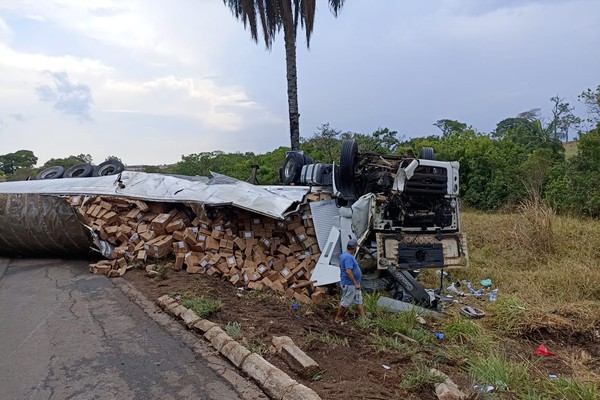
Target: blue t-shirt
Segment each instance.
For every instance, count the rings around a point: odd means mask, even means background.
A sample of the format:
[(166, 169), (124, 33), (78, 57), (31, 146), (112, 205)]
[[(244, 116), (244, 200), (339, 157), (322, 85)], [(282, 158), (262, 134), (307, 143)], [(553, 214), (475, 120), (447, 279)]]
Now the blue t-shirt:
[(362, 273), (354, 256), (347, 252), (344, 252), (340, 257), (340, 269), (341, 267), (340, 281), (341, 285), (353, 285), (353, 283), (346, 273), (346, 269), (350, 269), (356, 281), (360, 285), (361, 283)]

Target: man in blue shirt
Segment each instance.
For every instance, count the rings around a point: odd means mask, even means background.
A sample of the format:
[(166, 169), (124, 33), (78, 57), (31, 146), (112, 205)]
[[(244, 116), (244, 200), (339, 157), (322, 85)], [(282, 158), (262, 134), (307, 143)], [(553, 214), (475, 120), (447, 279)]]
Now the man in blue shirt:
[(340, 281), (343, 291), (341, 300), (335, 320), (338, 324), (343, 322), (343, 318), (347, 310), (351, 305), (356, 304), (360, 318), (364, 318), (365, 314), (362, 303), (361, 283), (362, 279), (362, 273), (354, 256), (358, 246), (356, 239), (350, 239), (347, 245), (347, 251), (340, 256)]

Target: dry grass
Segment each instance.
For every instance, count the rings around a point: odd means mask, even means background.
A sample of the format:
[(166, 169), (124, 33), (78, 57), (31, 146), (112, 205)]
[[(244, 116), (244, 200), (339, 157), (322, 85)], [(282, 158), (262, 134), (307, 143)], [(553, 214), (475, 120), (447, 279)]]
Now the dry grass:
[(524, 206), (519, 213), (505, 214), (488, 214), (477, 212), (464, 212), (463, 217), (463, 225), (468, 235), (471, 268), (463, 274), (476, 280), (489, 276), (502, 294), (512, 294), (529, 308), (537, 308), (547, 311), (556, 309), (571, 304), (598, 302), (600, 298), (600, 221), (582, 220), (556, 215), (546, 208), (538, 210), (531, 206)]

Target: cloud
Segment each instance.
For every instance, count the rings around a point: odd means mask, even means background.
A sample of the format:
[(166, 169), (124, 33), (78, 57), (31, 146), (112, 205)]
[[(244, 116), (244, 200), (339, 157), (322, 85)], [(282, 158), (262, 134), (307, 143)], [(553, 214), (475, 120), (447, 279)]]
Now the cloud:
[(64, 113), (64, 114), (77, 116), (82, 121), (91, 121), (89, 110), (93, 101), (91, 88), (84, 84), (71, 82), (66, 72), (47, 72), (46, 74), (53, 79), (52, 85), (41, 85), (36, 88), (36, 93), (41, 102), (53, 104), (54, 108)]
[(27, 121), (27, 117), (24, 115), (20, 113), (12, 113), (8, 116), (15, 120), (21, 122), (25, 122)]
[(0, 17), (0, 43), (4, 42), (8, 42), (13, 38), (14, 34), (14, 33), (5, 21)]

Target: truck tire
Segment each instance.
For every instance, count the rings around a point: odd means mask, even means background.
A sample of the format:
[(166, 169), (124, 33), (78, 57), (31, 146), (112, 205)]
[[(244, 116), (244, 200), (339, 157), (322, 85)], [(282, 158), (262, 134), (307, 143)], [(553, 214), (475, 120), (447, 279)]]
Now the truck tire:
[(431, 147), (424, 147), (420, 150), (419, 157), (420, 159), (433, 160), (434, 160), (434, 149)]
[(64, 174), (64, 178), (88, 177), (92, 175), (94, 168), (90, 163), (80, 163), (75, 165), (74, 165), (66, 170)]
[[(352, 198), (356, 197), (355, 180), (358, 173), (358, 164), (359, 158), (357, 141), (353, 140), (347, 140), (343, 142), (340, 158), (340, 162), (339, 175), (335, 176), (339, 179), (339, 186), (338, 188), (343, 197)], [(336, 184), (338, 181), (336, 178)]]
[(95, 167), (93, 172), (93, 176), (96, 177), (111, 175), (115, 175), (121, 173), (124, 169), (124, 165), (117, 160), (112, 160), (112, 159), (104, 162)]
[(290, 152), (286, 157), (283, 167), (281, 171), (281, 179), (284, 184), (296, 183), (299, 181), (302, 168), (305, 164), (305, 156), (298, 152)]
[(65, 171), (64, 167), (60, 166), (54, 166), (45, 169), (37, 174), (36, 176), (36, 180), (53, 179), (58, 179), (63, 177)]

